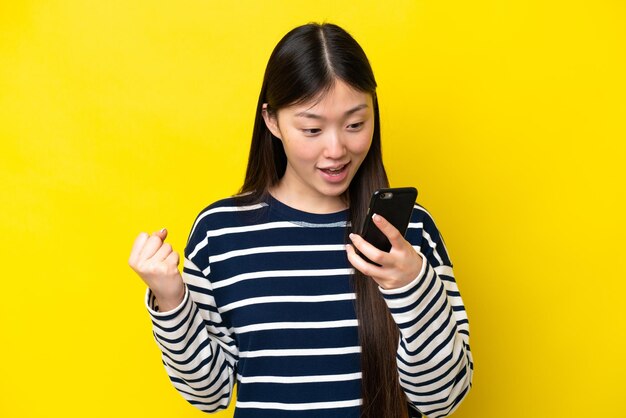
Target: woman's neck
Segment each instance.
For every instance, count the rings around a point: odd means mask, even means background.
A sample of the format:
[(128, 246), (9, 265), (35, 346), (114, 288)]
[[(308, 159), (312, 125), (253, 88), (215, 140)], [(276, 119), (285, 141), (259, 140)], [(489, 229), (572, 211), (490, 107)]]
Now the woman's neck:
[(348, 208), (348, 204), (345, 195), (335, 196), (315, 195), (307, 193), (303, 193), (289, 187), (281, 181), (278, 185), (271, 187), (268, 191), (275, 199), (286, 205), (295, 209), (310, 213), (321, 214), (336, 213)]

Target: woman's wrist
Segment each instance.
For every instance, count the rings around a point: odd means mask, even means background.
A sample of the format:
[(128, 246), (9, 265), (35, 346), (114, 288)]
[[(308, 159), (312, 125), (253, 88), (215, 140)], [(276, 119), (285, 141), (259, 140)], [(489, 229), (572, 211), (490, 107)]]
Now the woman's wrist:
[(166, 295), (161, 295), (151, 289), (156, 299), (158, 307), (160, 312), (167, 312), (172, 310), (179, 306), (183, 302), (185, 294), (185, 287), (182, 282), (180, 287), (170, 294)]

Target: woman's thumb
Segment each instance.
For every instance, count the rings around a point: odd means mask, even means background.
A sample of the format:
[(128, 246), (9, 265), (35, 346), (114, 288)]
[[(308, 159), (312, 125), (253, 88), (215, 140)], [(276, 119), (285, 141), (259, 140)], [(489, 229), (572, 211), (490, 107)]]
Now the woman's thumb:
[(168, 234), (168, 232), (166, 228), (164, 228), (159, 231), (153, 233), (153, 235), (157, 235), (163, 242), (165, 240)]

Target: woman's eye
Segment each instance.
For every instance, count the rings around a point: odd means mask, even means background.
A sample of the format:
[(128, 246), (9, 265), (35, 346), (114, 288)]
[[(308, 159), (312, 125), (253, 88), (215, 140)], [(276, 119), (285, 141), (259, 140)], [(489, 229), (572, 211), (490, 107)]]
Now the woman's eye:
[(351, 124), (346, 127), (350, 130), (358, 130), (363, 126), (364, 122), (358, 122), (356, 123)]
[(302, 129), (303, 133), (307, 135), (315, 135), (321, 132), (321, 129), (317, 128), (304, 128), (306, 129)]

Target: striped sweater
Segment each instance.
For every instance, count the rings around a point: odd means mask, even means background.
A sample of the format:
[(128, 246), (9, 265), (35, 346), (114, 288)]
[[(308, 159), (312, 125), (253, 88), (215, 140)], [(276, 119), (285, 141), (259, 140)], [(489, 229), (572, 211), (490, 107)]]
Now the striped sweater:
[[(264, 203), (239, 207), (234, 197), (218, 201), (202, 211), (193, 225), (185, 251), (183, 274), (186, 290), (183, 302), (171, 311), (161, 313), (150, 291), (146, 294), (146, 303), (152, 319), (154, 337), (162, 353), (163, 363), (172, 383), (187, 401), (207, 413), (227, 408), (236, 382), (235, 418), (305, 418), (360, 417), (360, 350), (354, 305), (355, 296), (350, 284), (350, 275), (354, 271), (347, 259), (345, 248), (346, 211), (329, 214), (312, 214), (289, 207), (269, 196)], [(413, 212), (406, 238), (425, 259), (422, 270), (413, 282), (400, 289), (380, 290), (401, 332), (397, 361), (401, 384), (412, 407), (428, 417), (443, 417), (454, 411), (471, 386), (473, 364), (470, 350), (468, 321), (444, 243), (429, 213), (417, 204)]]

